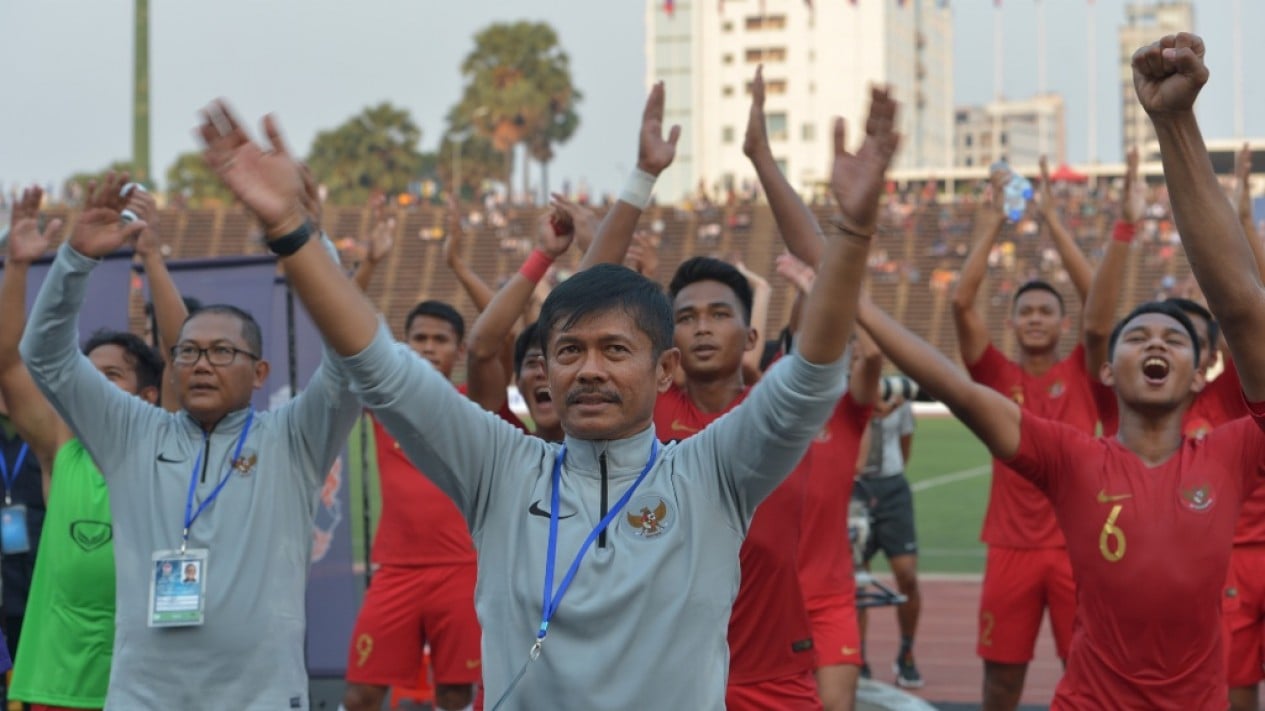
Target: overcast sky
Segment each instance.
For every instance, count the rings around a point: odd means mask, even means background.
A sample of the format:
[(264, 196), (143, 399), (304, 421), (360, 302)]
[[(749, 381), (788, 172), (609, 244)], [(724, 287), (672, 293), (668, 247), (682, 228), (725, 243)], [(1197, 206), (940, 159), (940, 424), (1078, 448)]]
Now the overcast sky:
[[(317, 131), (337, 125), (367, 105), (386, 100), (409, 109), (422, 128), (424, 149), (434, 149), (442, 131), (442, 117), (462, 91), (457, 66), (472, 46), (472, 34), (491, 22), (522, 19), (543, 20), (554, 26), (571, 58), (575, 83), (584, 94), (581, 129), (558, 153), (550, 178), (586, 179), (596, 191), (617, 190), (633, 162), (644, 80), (644, 5), (642, 0), (353, 0), (151, 0), (152, 163), (161, 176), (177, 154), (197, 147), (191, 134), (198, 109), (214, 96), (227, 96), (252, 123), (265, 112), (276, 112), (293, 146), (304, 154)], [(59, 181), (75, 171), (99, 169), (130, 154), (132, 0), (0, 0), (0, 66), (5, 67), (0, 114), (0, 184)], [(1067, 106), (1069, 155), (1073, 162), (1087, 159), (1087, 61), (1084, 50), (1088, 11), (1097, 17), (1099, 156), (1105, 162), (1120, 158), (1116, 29), (1124, 21), (1123, 0), (1045, 0), (1048, 88), (1064, 94)], [(1196, 0), (1196, 29), (1207, 39), (1213, 78), (1201, 99), (1200, 114), (1208, 137), (1233, 137), (1233, 0)], [(985, 102), (993, 96), (993, 0), (952, 0), (955, 23), (955, 90), (958, 104)], [(1005, 92), (1016, 99), (1037, 90), (1037, 0), (1004, 0)], [(1265, 137), (1265, 93), (1257, 80), (1246, 82), (1246, 136)], [(1265, 2), (1243, 0), (1239, 27), (1265, 27)], [(1248, 40), (1242, 50), (1245, 67), (1265, 66), (1265, 43)], [(765, 0), (770, 8), (800, 0)]]

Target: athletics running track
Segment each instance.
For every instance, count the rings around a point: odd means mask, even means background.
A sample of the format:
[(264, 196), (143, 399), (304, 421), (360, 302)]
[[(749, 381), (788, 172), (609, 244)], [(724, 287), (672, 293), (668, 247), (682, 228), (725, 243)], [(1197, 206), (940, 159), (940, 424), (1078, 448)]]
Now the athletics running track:
[[(982, 661), (975, 655), (976, 627), (981, 578), (977, 575), (924, 574), (920, 577), (923, 605), (915, 646), (917, 664), (926, 682), (922, 689), (910, 692), (941, 708), (966, 709), (977, 707), (981, 699), (982, 677)], [(1047, 620), (1042, 628), (1033, 660), (1029, 667), (1022, 703), (1024, 710), (1047, 708), (1061, 672)], [(893, 609), (888, 608), (870, 609), (867, 657), (876, 680), (892, 683), (894, 676), (891, 666), (897, 652), (899, 637)], [(894, 588), (894, 582), (880, 574), (875, 577)]]

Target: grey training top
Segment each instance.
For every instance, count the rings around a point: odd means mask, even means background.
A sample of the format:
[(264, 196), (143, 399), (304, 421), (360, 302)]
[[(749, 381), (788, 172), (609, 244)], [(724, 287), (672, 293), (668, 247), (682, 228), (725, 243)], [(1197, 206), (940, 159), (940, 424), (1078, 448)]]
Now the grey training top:
[(358, 415), (359, 405), (347, 389), (345, 375), (332, 359), (324, 359), (303, 393), (277, 410), (256, 413), (242, 455), (258, 457), (245, 473), (233, 472), (216, 500), (197, 519), (190, 531), (189, 547), (208, 548), (205, 625), (191, 628), (148, 628), (147, 623), (153, 552), (179, 548), (189, 483), (199, 451), (209, 465), (196, 490), (197, 502), (207, 498), (228, 466), (246, 418), (246, 409), (228, 414), (208, 437), (187, 413), (167, 413), (111, 385), (78, 350), (76, 321), (90, 271), (98, 263), (63, 243), (39, 294), (20, 350), (32, 377), (98, 464), (110, 489), (117, 571), (116, 635), (106, 708), (122, 711), (216, 708), (268, 711), (308, 708), (308, 683), (304, 661), (305, 597), (314, 516), (322, 483)]
[[(723, 710), (728, 660), (726, 627), (739, 581), (738, 552), (757, 504), (785, 478), (829, 416), (844, 389), (843, 362), (815, 366), (794, 355), (781, 359), (754, 388), (745, 402), (687, 441), (663, 446), (653, 468), (608, 529), (605, 547), (591, 547), (551, 623), (541, 657), (531, 665), (503, 709), (626, 709), (649, 704), (679, 709)], [(384, 327), (365, 351), (344, 361), (355, 389), (421, 471), (454, 500), (467, 519), (479, 554), (476, 606), (483, 631), (483, 678), (490, 709), (527, 659), (540, 624), (545, 563), (551, 511), (551, 474), (558, 446), (524, 434), (460, 396), (432, 366), (392, 340)], [(555, 587), (559, 584), (584, 540), (599, 521), (601, 469), (606, 468), (612, 508), (645, 466), (656, 434), (651, 427), (617, 442), (566, 438), (567, 454), (561, 477)]]

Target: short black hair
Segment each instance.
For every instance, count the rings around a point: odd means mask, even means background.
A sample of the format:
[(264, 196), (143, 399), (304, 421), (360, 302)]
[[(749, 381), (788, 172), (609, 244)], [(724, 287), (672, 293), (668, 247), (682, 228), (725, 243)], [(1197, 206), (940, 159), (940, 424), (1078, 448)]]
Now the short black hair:
[(1210, 311), (1201, 304), (1193, 300), (1182, 297), (1170, 297), (1164, 300), (1176, 305), (1187, 314), (1201, 317), (1207, 325), (1207, 334), (1208, 346), (1209, 350), (1215, 350), (1219, 336), (1219, 325)]
[(95, 350), (106, 345), (116, 345), (127, 353), (127, 360), (134, 369), (139, 389), (151, 387), (161, 389), (164, 361), (158, 352), (133, 333), (108, 329), (101, 329), (94, 332), (83, 345), (82, 351), (85, 356), (89, 356)]
[(1063, 298), (1060, 292), (1051, 284), (1043, 280), (1038, 280), (1034, 279), (1026, 282), (1017, 289), (1012, 300), (1012, 306), (1017, 304), (1020, 297), (1025, 293), (1031, 291), (1045, 291), (1050, 293), (1055, 296), (1059, 305), (1060, 314), (1065, 313), (1065, 306)]
[(554, 329), (569, 329), (587, 317), (612, 311), (624, 311), (651, 341), (653, 358), (657, 359), (661, 354), (673, 346), (673, 321), (671, 303), (657, 283), (622, 265), (599, 264), (571, 276), (552, 290), (542, 306), (538, 320), (538, 339), (543, 352), (548, 360), (549, 340)]
[(210, 314), (218, 314), (233, 317), (241, 323), (241, 334), (249, 350), (258, 358), (263, 358), (262, 330), (253, 315), (241, 308), (227, 304), (213, 304), (211, 305), (203, 306), (189, 313), (182, 325), (182, 329), (189, 321), (198, 316)]
[(1150, 313), (1155, 313), (1169, 316), (1180, 323), (1191, 339), (1194, 356), (1194, 364), (1198, 365), (1200, 358), (1200, 349), (1199, 340), (1195, 327), (1187, 314), (1177, 305), (1169, 301), (1154, 301), (1141, 303), (1117, 323), (1110, 335), (1108, 346), (1108, 361), (1113, 359), (1117, 343), (1127, 324), (1138, 317)]
[(730, 288), (742, 307), (745, 323), (750, 324), (753, 301), (753, 292), (749, 282), (735, 266), (713, 257), (696, 256), (680, 264), (669, 284), (668, 291), (669, 297), (674, 301), (680, 291), (692, 284), (703, 281), (716, 281)]
[(516, 376), (520, 376), (527, 353), (533, 345), (540, 346), (540, 341), (538, 335), (538, 322), (532, 322), (518, 334), (515, 340), (514, 347), (513, 360), (514, 372)]
[(459, 343), (464, 340), (464, 319), (456, 309), (448, 303), (437, 300), (426, 300), (417, 304), (406, 316), (404, 327), (406, 335), (415, 319), (422, 316), (430, 317), (448, 322), (453, 328)]
[[(197, 298), (189, 296), (182, 296), (181, 298), (187, 313), (190, 315), (199, 310), (203, 307), (202, 302)], [(152, 317), (154, 314), (152, 301), (146, 301), (144, 308), (145, 317)]]

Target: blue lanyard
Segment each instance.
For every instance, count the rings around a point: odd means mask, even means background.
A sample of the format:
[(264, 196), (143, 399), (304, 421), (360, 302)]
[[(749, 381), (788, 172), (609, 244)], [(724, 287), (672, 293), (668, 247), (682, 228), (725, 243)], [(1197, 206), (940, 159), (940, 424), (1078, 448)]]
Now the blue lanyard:
[(7, 461), (3, 455), (0, 455), (0, 477), (2, 477), (4, 488), (4, 505), (8, 506), (12, 504), (12, 500), (10, 492), (21, 471), (29, 450), (28, 444), (23, 441), (16, 459), (11, 474)]
[(205, 447), (199, 453), (195, 461), (190, 481), (184, 515), (184, 526), (182, 536), (181, 553), (185, 553), (191, 526), (198, 517), (218, 496), (232, 475), (234, 463), (239, 459), (253, 421), (253, 409), (249, 409), (243, 429), (237, 441), (230, 465), (208, 497), (200, 503), (196, 511), (193, 509), (196, 487)]
[(547, 634), (549, 623), (556, 612), (577, 571), (582, 559), (601, 532), (605, 530), (628, 503), (632, 495), (654, 465), (659, 449), (659, 441), (653, 440), (650, 456), (645, 466), (631, 486), (608, 512), (583, 542), (557, 590), (551, 597), (556, 555), (557, 533), (560, 504), (560, 475), (566, 452), (565, 444), (558, 452), (553, 469), (550, 521), (550, 532), (547, 551), (542, 609), (542, 617), (532, 658), (539, 654), (540, 647)]

